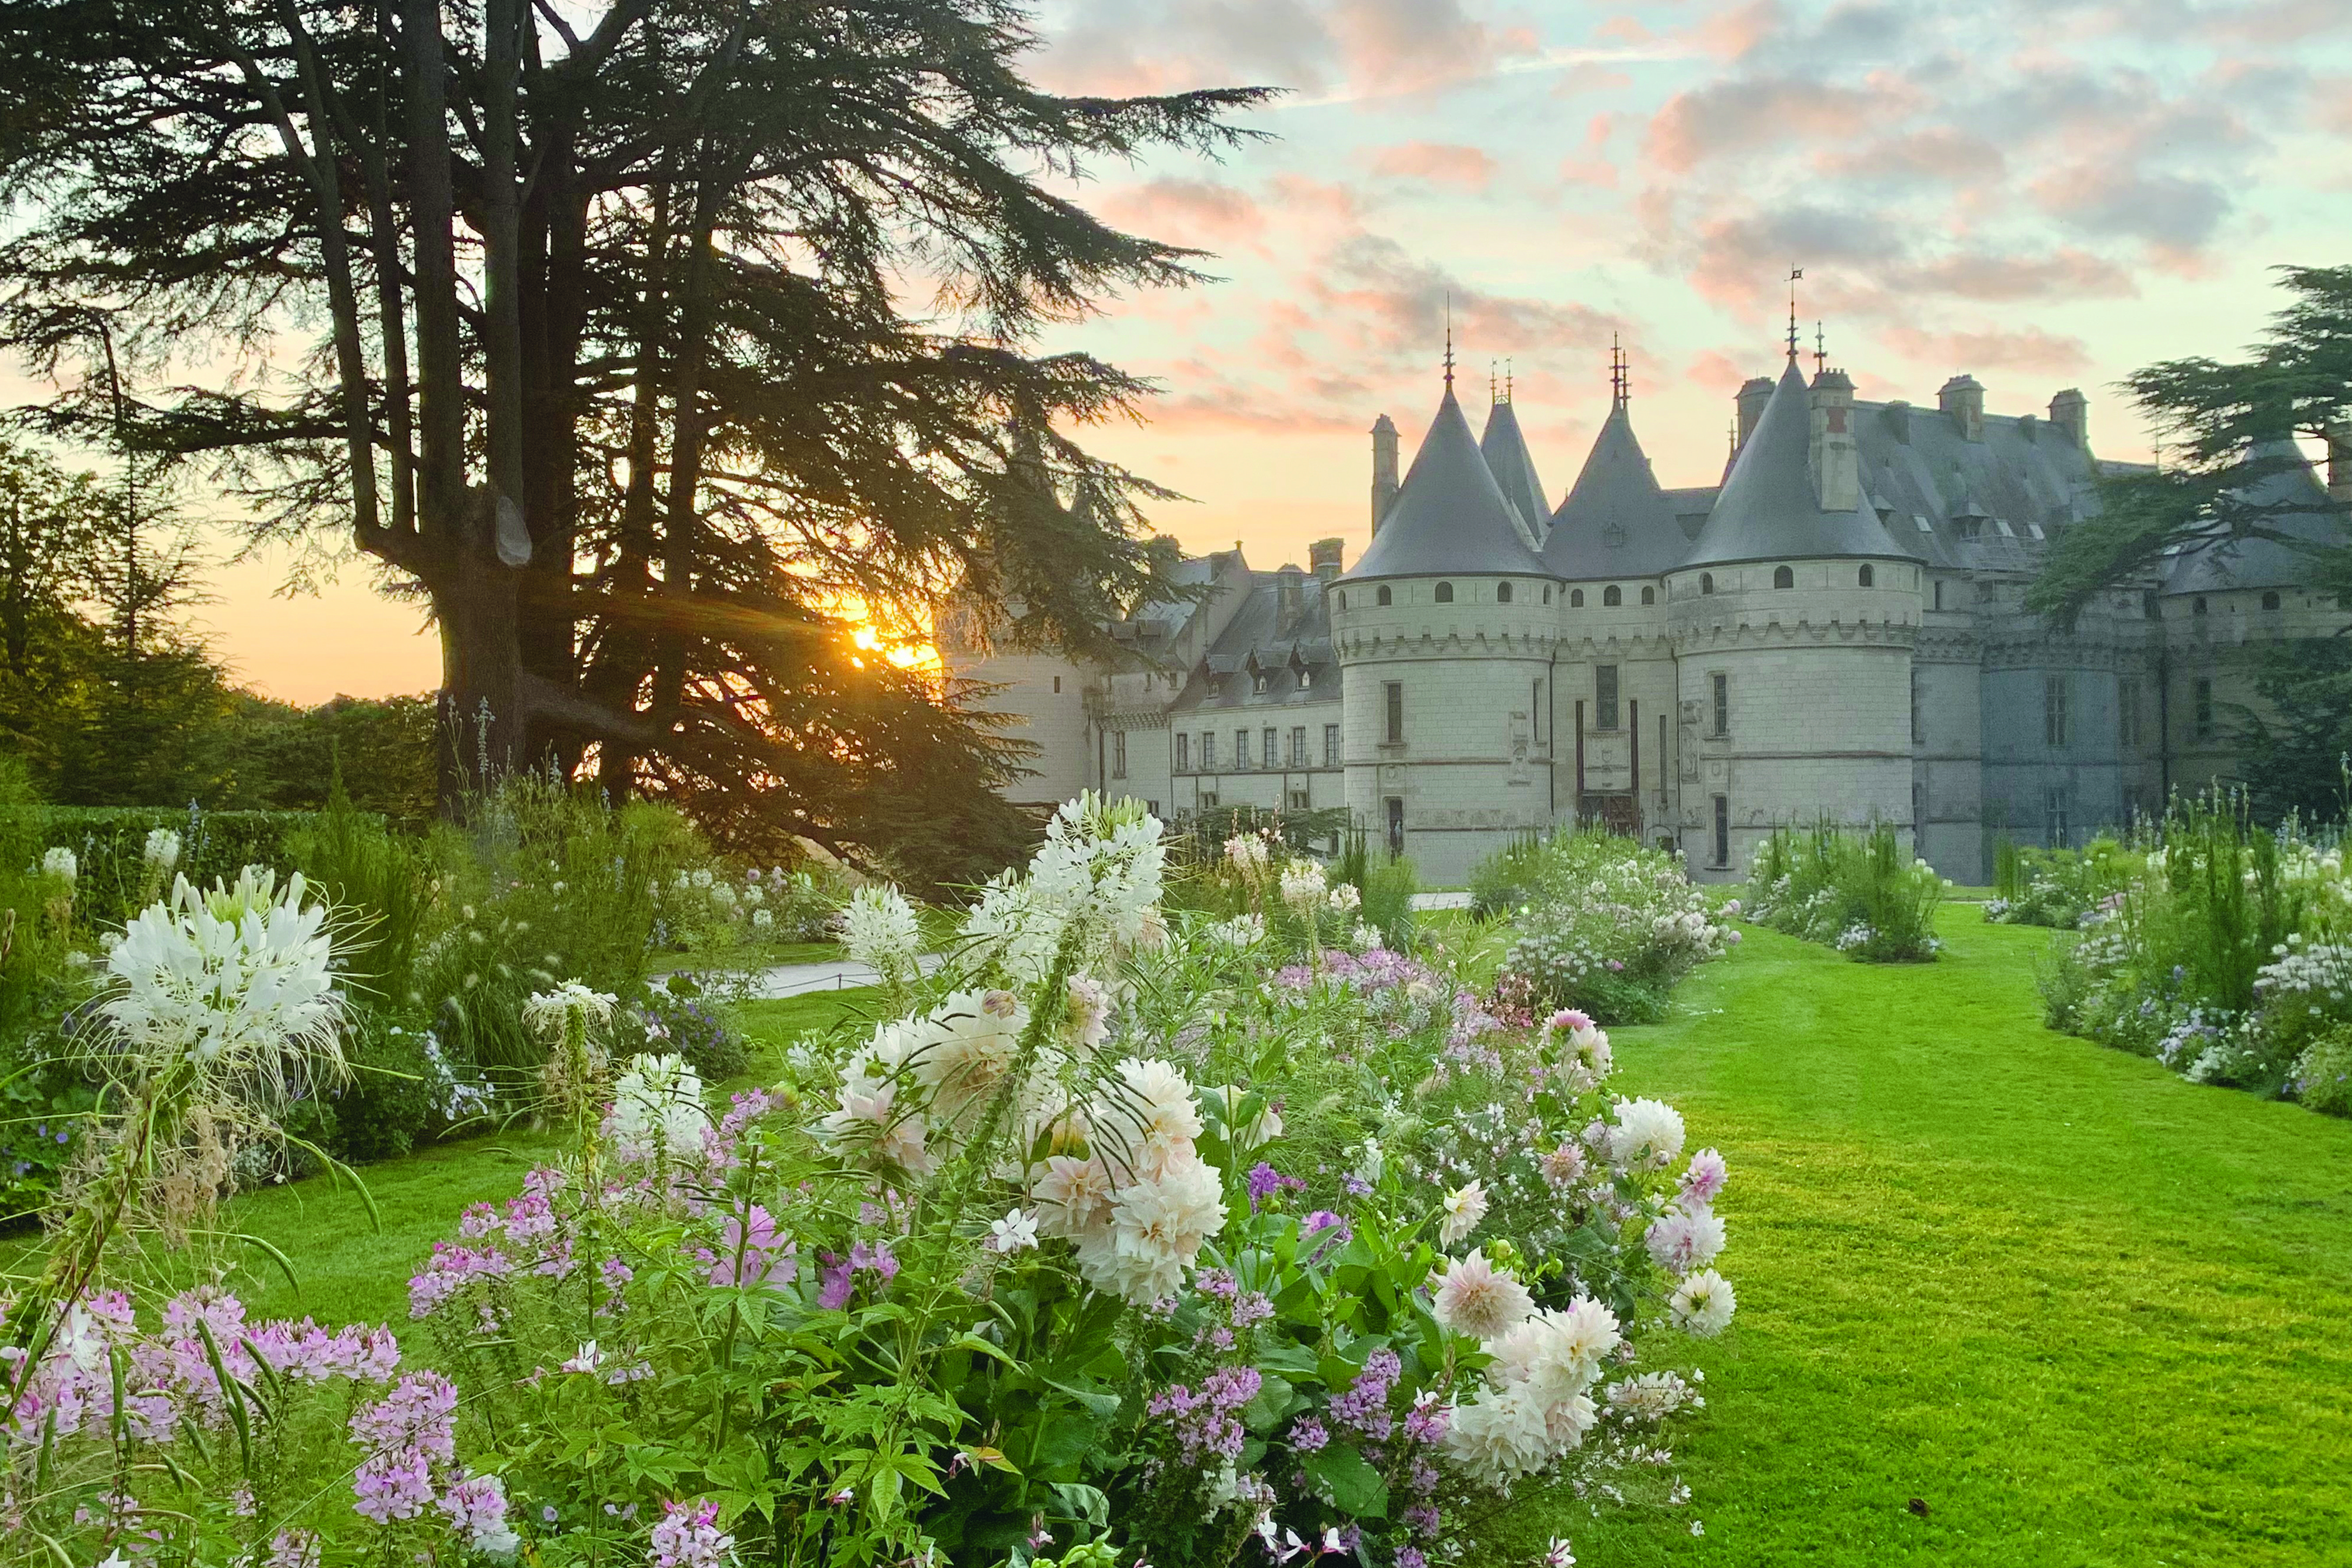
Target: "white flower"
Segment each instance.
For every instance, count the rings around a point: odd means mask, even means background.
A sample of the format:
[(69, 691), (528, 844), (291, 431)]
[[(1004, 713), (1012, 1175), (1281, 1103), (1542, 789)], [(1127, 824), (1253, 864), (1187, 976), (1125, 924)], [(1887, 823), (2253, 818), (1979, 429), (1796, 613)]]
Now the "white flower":
[(60, 879), (71, 884), (78, 877), (78, 860), (73, 849), (61, 846), (48, 848), (43, 856), (41, 864), (43, 873), (47, 876)]
[(142, 853), (143, 861), (168, 874), (176, 867), (182, 854), (182, 841), (177, 832), (168, 828), (160, 827), (150, 830), (146, 837)]
[(1736, 1309), (1736, 1300), (1732, 1286), (1713, 1269), (1706, 1269), (1686, 1278), (1673, 1294), (1670, 1305), (1675, 1322), (1697, 1337), (1715, 1337), (1729, 1323)]
[(887, 983), (896, 984), (917, 973), (923, 940), (919, 917), (910, 903), (891, 885), (858, 888), (852, 895), (840, 918), (844, 948), (850, 960), (869, 966)]
[(1467, 1404), (1458, 1403), (1452, 1407), (1444, 1445), (1448, 1458), (1475, 1483), (1499, 1491), (1547, 1464), (1553, 1455), (1547, 1414), (1535, 1401), (1517, 1393), (1489, 1394)]
[(1482, 1341), (1497, 1339), (1529, 1317), (1534, 1310), (1532, 1295), (1511, 1273), (1496, 1269), (1482, 1252), (1474, 1252), (1465, 1258), (1452, 1261), (1435, 1282), (1433, 1309), (1439, 1324), (1449, 1331)]
[(914, 1078), (929, 1094), (935, 1110), (950, 1119), (986, 1099), (1007, 1072), (1018, 1054), (1025, 1016), (1009, 993), (965, 991), (950, 994), (922, 1021), (923, 1041), (908, 1060)]
[(707, 868), (695, 870), (692, 874), (692, 882), (697, 889), (709, 889), (714, 885), (714, 874)]
[(1360, 953), (1368, 953), (1382, 947), (1382, 936), (1377, 928), (1368, 923), (1360, 923), (1355, 928), (1349, 940), (1350, 948)]
[(1326, 874), (1318, 862), (1302, 859), (1292, 861), (1283, 868), (1280, 879), (1280, 892), (1284, 902), (1297, 910), (1309, 912), (1323, 900), (1326, 889)]
[(1688, 1383), (1670, 1370), (1635, 1375), (1611, 1385), (1607, 1394), (1609, 1405), (1625, 1420), (1642, 1423), (1654, 1423), (1664, 1419), (1697, 1398)]
[(1195, 1160), (1174, 1166), (1160, 1176), (1146, 1176), (1118, 1190), (1113, 1201), (1112, 1224), (1108, 1237), (1079, 1247), (1078, 1261), (1082, 1275), (1097, 1289), (1145, 1306), (1174, 1292), (1205, 1241), (1222, 1230), (1226, 1219), (1217, 1170)]
[[(1229, 1135), (1233, 1149), (1236, 1154), (1255, 1150), (1279, 1138), (1284, 1131), (1284, 1121), (1268, 1097), (1257, 1112), (1245, 1122), (1229, 1126)], [(1252, 1091), (1228, 1085), (1218, 1090), (1230, 1116), (1249, 1096)]]
[(1609, 1129), (1609, 1153), (1612, 1163), (1622, 1171), (1664, 1168), (1680, 1155), (1686, 1134), (1682, 1118), (1672, 1107), (1652, 1099), (1619, 1100), (1614, 1104), (1615, 1125)]
[(576, 1015), (585, 1026), (600, 1026), (609, 1020), (618, 999), (611, 994), (596, 992), (579, 981), (567, 981), (551, 992), (531, 994), (521, 1011), (525, 1025), (549, 1041), (561, 1041), (571, 1019)]
[(1332, 913), (1343, 919), (1352, 916), (1360, 908), (1360, 891), (1351, 884), (1343, 883), (1330, 889), (1326, 901)]
[(1213, 945), (1238, 949), (1248, 949), (1262, 943), (1265, 938), (1265, 926), (1262, 917), (1253, 914), (1246, 914), (1207, 927), (1202, 935)]
[(1708, 1208), (1702, 1206), (1671, 1208), (1651, 1224), (1643, 1237), (1651, 1257), (1660, 1267), (1680, 1276), (1708, 1266), (1719, 1254), (1726, 1240), (1724, 1222)]
[(100, 1008), (129, 1048), (174, 1061), (183, 1058), (269, 1098), (282, 1099), (343, 1070), (336, 1038), (345, 1006), (336, 990), (324, 905), (303, 903), (308, 885), (297, 873), (280, 892), (270, 871), (248, 867), (234, 885), (199, 895), (182, 876), (169, 899), (150, 906), (131, 921), (106, 959), (113, 989)]
[(765, 931), (774, 925), (774, 916), (771, 910), (762, 907), (752, 910), (751, 922), (755, 929)]
[(1033, 1194), (1039, 1205), (1039, 1227), (1044, 1234), (1077, 1241), (1108, 1235), (1112, 1210), (1113, 1182), (1100, 1160), (1055, 1154), (1047, 1158), (1045, 1172), (1037, 1180)]
[(1034, 1249), (1038, 1247), (1039, 1215), (1016, 1207), (991, 1224), (989, 1240), (983, 1244), (990, 1250), (1002, 1254), (1007, 1254), (1024, 1249)]
[(604, 1359), (596, 1341), (592, 1339), (582, 1343), (575, 1356), (561, 1363), (559, 1370), (567, 1373), (593, 1373), (602, 1365)]
[(1487, 1213), (1488, 1201), (1481, 1181), (1474, 1180), (1462, 1187), (1447, 1192), (1444, 1201), (1444, 1218), (1441, 1223), (1439, 1239), (1442, 1247), (1451, 1248), (1474, 1233)]
[(1368, 1137), (1361, 1145), (1357, 1164), (1352, 1174), (1369, 1185), (1377, 1185), (1384, 1170), (1384, 1152), (1377, 1139)]
[(1076, 1045), (1089, 1049), (1100, 1046), (1108, 1038), (1110, 999), (1108, 989), (1099, 982), (1085, 975), (1072, 975), (1067, 982), (1067, 1003), (1070, 1037)]
[(1118, 1064), (1118, 1083), (1106, 1089), (1103, 1100), (1091, 1113), (1097, 1147), (1116, 1173), (1155, 1174), (1190, 1157), (1203, 1124), (1190, 1084), (1181, 1071), (1164, 1060), (1129, 1058)]
[(698, 1074), (678, 1056), (637, 1056), (614, 1084), (614, 1100), (605, 1124), (623, 1159), (638, 1160), (663, 1158), (675, 1162), (699, 1162), (705, 1151), (705, 1141), (711, 1129)]
[(1226, 859), (1245, 875), (1262, 869), (1268, 864), (1269, 858), (1265, 839), (1255, 835), (1236, 835), (1226, 841), (1224, 847)]

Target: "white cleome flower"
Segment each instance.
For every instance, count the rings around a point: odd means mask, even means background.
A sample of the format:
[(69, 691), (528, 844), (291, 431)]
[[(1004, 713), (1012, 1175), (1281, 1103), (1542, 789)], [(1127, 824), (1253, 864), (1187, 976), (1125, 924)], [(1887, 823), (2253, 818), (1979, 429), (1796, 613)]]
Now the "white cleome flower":
[(78, 878), (78, 860), (73, 849), (61, 846), (48, 848), (42, 858), (41, 868), (44, 874), (71, 883)]
[(1003, 1254), (1038, 1247), (1039, 1215), (1017, 1207), (991, 1224), (989, 1238), (983, 1245), (990, 1250)]
[(1285, 903), (1302, 911), (1310, 912), (1324, 900), (1327, 887), (1326, 874), (1321, 865), (1315, 861), (1300, 859), (1290, 862), (1283, 869), (1280, 879), (1280, 894)]
[(271, 872), (248, 867), (235, 885), (200, 895), (181, 877), (168, 900), (150, 906), (131, 921), (105, 962), (112, 986), (100, 1009), (128, 1049), (170, 1060), (184, 1058), (271, 1097), (282, 1097), (343, 1070), (336, 1036), (345, 1010), (336, 991), (325, 906), (303, 902), (308, 885), (297, 873), (280, 892)]
[(1451, 1248), (1475, 1232), (1487, 1212), (1488, 1201), (1481, 1182), (1474, 1180), (1462, 1187), (1447, 1192), (1444, 1203), (1444, 1217), (1440, 1226), (1439, 1239), (1442, 1247)]
[(144, 862), (169, 874), (176, 866), (182, 854), (182, 841), (178, 833), (173, 829), (160, 827), (150, 830), (145, 838), (142, 853)]
[(617, 1000), (614, 994), (595, 991), (577, 980), (565, 982), (551, 992), (531, 994), (521, 1011), (525, 1025), (545, 1040), (561, 1041), (571, 1019), (577, 1015), (585, 1027), (600, 1026), (610, 1020)]
[(902, 980), (916, 973), (922, 946), (922, 934), (917, 912), (896, 887), (884, 885), (857, 889), (840, 916), (843, 944), (849, 960), (870, 966), (888, 983)]
[(677, 1162), (698, 1162), (705, 1152), (705, 1137), (712, 1128), (703, 1100), (703, 1087), (697, 1072), (679, 1056), (638, 1056), (614, 1084), (614, 1100), (605, 1127), (624, 1158), (642, 1160), (659, 1157)]
[(1730, 1283), (1712, 1269), (1705, 1269), (1685, 1279), (1673, 1294), (1670, 1306), (1676, 1323), (1696, 1337), (1714, 1337), (1727, 1328), (1736, 1310), (1736, 1297)]

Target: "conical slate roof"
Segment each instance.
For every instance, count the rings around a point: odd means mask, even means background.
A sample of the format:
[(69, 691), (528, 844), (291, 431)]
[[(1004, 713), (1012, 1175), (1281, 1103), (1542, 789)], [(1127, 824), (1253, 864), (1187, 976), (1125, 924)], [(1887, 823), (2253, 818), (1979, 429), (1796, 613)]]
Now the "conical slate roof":
[(1555, 574), (1572, 581), (1656, 576), (1677, 565), (1690, 546), (1633, 433), (1624, 403), (1614, 404), (1572, 489), (1551, 520), (1542, 553)]
[[(2321, 547), (2341, 547), (2348, 542), (2345, 514), (2334, 508), (2305, 457), (2291, 439), (2283, 438), (2254, 444), (2248, 452), (2248, 461), (2281, 464), (2236, 493), (2249, 506), (2281, 509), (2264, 515), (2260, 525)], [(2200, 593), (2254, 588), (2301, 588), (2309, 585), (2315, 563), (2312, 555), (2277, 539), (2242, 537), (2184, 549), (2167, 578), (2166, 594)]]
[(1682, 564), (1686, 567), (1757, 561), (1833, 557), (1916, 558), (1901, 546), (1866, 506), (1837, 512), (1822, 510), (1810, 469), (1811, 411), (1806, 384), (1792, 357), (1754, 430), (1739, 450), (1709, 517)]
[(1545, 492), (1509, 401), (1493, 403), (1479, 447), (1505, 498), (1510, 501), (1521, 520), (1523, 538), (1532, 546), (1539, 545), (1549, 510), (1544, 499)]
[(1344, 575), (1349, 579), (1457, 574), (1550, 574), (1527, 542), (1514, 507), (1496, 483), (1450, 386), (1400, 489), (1361, 559)]

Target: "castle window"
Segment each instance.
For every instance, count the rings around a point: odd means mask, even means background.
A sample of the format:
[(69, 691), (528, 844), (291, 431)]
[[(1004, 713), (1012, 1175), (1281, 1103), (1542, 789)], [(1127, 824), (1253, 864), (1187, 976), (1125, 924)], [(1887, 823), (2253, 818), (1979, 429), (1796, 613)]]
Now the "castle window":
[(1619, 713), (1619, 667), (1612, 664), (1595, 666), (1595, 721), (1597, 730), (1612, 731), (1618, 728)]
[(1124, 779), (1128, 775), (1127, 743), (1128, 737), (1126, 731), (1113, 731), (1112, 740), (1112, 778)]
[(1402, 743), (1404, 739), (1404, 716), (1402, 681), (1384, 682), (1385, 732), (1387, 742), (1391, 744)]
[(1858, 586), (1867, 588), (1874, 586), (1874, 573), (1873, 565), (1864, 564), (1858, 570)]
[(1391, 589), (1386, 585), (1381, 585), (1377, 591), (1377, 605), (1381, 606), (1390, 606), (1392, 602)]
[(1584, 595), (1581, 589), (1571, 590), (1570, 602), (1570, 607), (1581, 608), (1584, 605)]
[(1711, 865), (1717, 868), (1727, 868), (1730, 862), (1728, 834), (1729, 816), (1727, 796), (1717, 794), (1712, 799), (1713, 812), (1713, 837)]
[(1775, 568), (1773, 578), (1773, 585), (1775, 589), (1789, 589), (1793, 587), (1793, 569), (1786, 564)]
[(1310, 689), (1314, 683), (1314, 670), (1310, 668), (1298, 670), (1298, 684), (1300, 690)]
[(1715, 583), (1711, 573), (1703, 573), (1701, 577), (1700, 591), (1703, 595), (1712, 595), (1715, 591)]
[(1249, 731), (1245, 729), (1237, 729), (1234, 732), (1234, 767), (1238, 770), (1246, 770), (1250, 765)]
[(1337, 595), (1337, 606), (1340, 611), (1345, 611), (1347, 607), (1347, 595), (1343, 590)]
[(1265, 693), (1269, 687), (1270, 676), (1267, 672), (1259, 671), (1253, 674), (1253, 690), (1256, 693)]
[(1944, 593), (1945, 584), (1941, 579), (1933, 583), (1933, 608), (1940, 612), (1944, 607)]
[(2068, 798), (2063, 785), (2049, 785), (2045, 790), (2045, 812), (2048, 847), (2069, 847), (2071, 841)]
[(2278, 610), (2281, 606), (2281, 595), (2276, 590), (2263, 592), (2261, 603), (2262, 608), (2267, 611)]
[(1175, 768), (1179, 773), (1190, 771), (1190, 735), (1181, 731), (1175, 734)]
[(2137, 677), (2125, 677), (2118, 680), (2118, 739), (2120, 745), (2126, 748), (2137, 748), (2140, 743), (2140, 730), (2141, 684)]
[(2192, 615), (2198, 616), (2205, 616), (2208, 613), (2208, 600), (2201, 595), (2194, 599), (2192, 606)]
[(1057, 675), (1053, 678), (1053, 690), (1055, 694), (1060, 694), (1062, 690), (1062, 678)]
[(1277, 753), (1277, 729), (1267, 726), (1262, 732), (1262, 766), (1269, 771), (1278, 767)]
[(1496, 599), (1497, 604), (1508, 604), (1512, 602), (1512, 585), (1508, 581), (1497, 584)]
[(1303, 789), (1295, 789), (1289, 792), (1289, 805), (1293, 810), (1305, 810), (1309, 808), (1310, 801), (1309, 791)]
[(1391, 796), (1384, 798), (1384, 808), (1387, 847), (1391, 857), (1402, 856), (1404, 849), (1404, 803), (1402, 798)]
[(2044, 693), (2045, 743), (2053, 749), (2063, 748), (2068, 742), (2067, 681), (2063, 675), (2051, 675), (2045, 678)]
[(2144, 618), (2152, 620), (2159, 618), (2160, 615), (2158, 594), (2152, 589), (2143, 592), (2142, 600), (2142, 613)]
[(1916, 745), (1924, 740), (1924, 725), (1921, 698), (1921, 670), (1915, 663), (1910, 673), (1910, 719), (1911, 739)]
[(2195, 738), (2201, 741), (2211, 740), (2214, 734), (2212, 681), (2210, 678), (2200, 678), (2195, 680), (2193, 690), (2194, 700), (2193, 719)]
[(1197, 806), (1202, 809), (1215, 809), (1219, 804), (1218, 793), (1213, 791), (1199, 792), (1197, 798)]
[(1440, 582), (1435, 585), (1434, 599), (1436, 603), (1448, 604), (1454, 602), (1454, 587), (1450, 582)]
[(1622, 588), (1613, 584), (1604, 589), (1602, 600), (1604, 606), (1620, 606), (1622, 603)]
[(1292, 727), (1289, 738), (1288, 766), (1296, 768), (1307, 766), (1307, 726), (1300, 725)]
[(1644, 586), (1641, 592), (1641, 602), (1644, 606), (1654, 605), (1655, 602), (1655, 586)]
[(1716, 738), (1727, 738), (1728, 731), (1727, 674), (1723, 672), (1711, 673), (1711, 735)]
[(1552, 588), (1549, 585), (1545, 585), (1542, 590), (1542, 603), (1547, 605), (1550, 605), (1552, 601)]
[(1201, 738), (1201, 766), (1203, 771), (1213, 771), (1215, 764), (1215, 736), (1213, 731), (1202, 731)]
[(1327, 767), (1337, 767), (1339, 763), (1339, 747), (1340, 725), (1328, 722), (1323, 728), (1323, 764)]

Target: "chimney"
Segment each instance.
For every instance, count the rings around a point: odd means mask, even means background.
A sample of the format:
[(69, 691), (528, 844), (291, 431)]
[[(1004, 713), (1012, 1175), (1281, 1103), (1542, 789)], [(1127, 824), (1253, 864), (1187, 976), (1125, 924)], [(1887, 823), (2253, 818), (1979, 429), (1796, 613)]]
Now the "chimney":
[(1857, 440), (1852, 426), (1853, 385), (1844, 371), (1832, 369), (1819, 373), (1810, 387), (1811, 437), (1809, 461), (1820, 504), (1824, 511), (1851, 511), (1861, 504)]
[(2326, 429), (2327, 446), (2326, 488), (2331, 500), (2340, 505), (2352, 506), (2352, 421), (2340, 419), (2330, 422)]
[(2079, 447), (2087, 449), (2087, 403), (2080, 389), (2068, 388), (2055, 395), (2049, 403), (2049, 420), (2052, 426), (2063, 432)]
[(1286, 630), (1297, 621), (1303, 607), (1303, 574), (1295, 564), (1286, 563), (1277, 571), (1278, 611), (1278, 630)]
[(1763, 377), (1756, 377), (1745, 382), (1736, 398), (1738, 415), (1739, 445), (1743, 447), (1755, 427), (1770, 398), (1774, 389), (1774, 382)]
[(1371, 489), (1371, 518), (1373, 533), (1377, 532), (1399, 489), (1398, 432), (1389, 416), (1381, 414), (1371, 428), (1373, 457), (1373, 475)]
[(2016, 426), (2021, 437), (2029, 444), (2037, 443), (2039, 427), (2042, 422), (2034, 416), (2029, 413), (2017, 416)]
[(1328, 538), (1310, 542), (1310, 571), (1327, 585), (1340, 575), (1343, 568), (1344, 540), (1339, 538)]
[(1893, 400), (1885, 406), (1884, 416), (1889, 428), (1898, 442), (1906, 445), (1910, 444), (1913, 406), (1906, 400)]
[(1963, 373), (1949, 379), (1938, 392), (1939, 409), (1958, 425), (1964, 439), (1972, 443), (1983, 440), (1984, 389), (1970, 374)]

